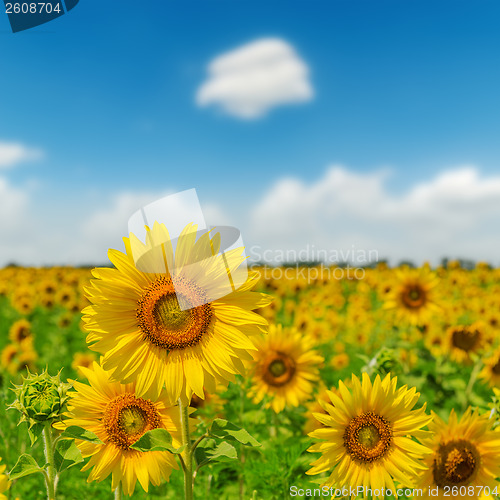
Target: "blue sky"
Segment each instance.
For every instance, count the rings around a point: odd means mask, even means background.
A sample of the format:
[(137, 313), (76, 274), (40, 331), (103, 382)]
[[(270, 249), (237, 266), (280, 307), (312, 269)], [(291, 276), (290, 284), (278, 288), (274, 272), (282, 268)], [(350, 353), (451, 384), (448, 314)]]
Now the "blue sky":
[[(72, 252), (51, 252), (51, 231), (70, 234), (86, 223), (100, 211), (125, 219), (128, 207), (166, 192), (196, 187), (201, 201), (212, 207), (213, 213), (247, 230), (253, 243), (270, 246), (301, 245), (298, 237), (271, 227), (257, 230), (263, 205), (276, 212), (267, 199), (282, 192), (291, 177), (311, 195), (315, 186), (324, 184), (333, 165), (338, 165), (354, 183), (369, 180), (370, 188), (382, 190), (385, 199), (411, 198), (420, 185), (430, 187), (438, 211), (443, 192), (435, 189), (443, 172), (470, 170), (472, 176), (455, 189), (452, 206), (464, 199), (462, 187), (473, 179), (477, 191), (471, 208), (484, 199), (486, 205), (468, 227), (477, 230), (498, 213), (497, 192), (489, 189), (500, 176), (500, 32), (498, 28), (500, 5), (497, 1), (272, 1), (119, 1), (81, 0), (76, 8), (64, 16), (37, 28), (12, 35), (6, 14), (0, 16), (0, 94), (0, 143), (17, 144), (40, 151), (37, 160), (19, 161), (0, 170), (6, 192), (18, 193), (23, 217), (10, 225), (0, 246), (0, 259), (4, 263), (19, 258), (27, 263), (80, 260), (85, 256)], [(284, 41), (308, 69), (307, 78), (313, 97), (303, 102), (271, 106), (263, 116), (249, 119), (225, 112), (216, 105), (201, 107), (196, 102), (197, 91), (207, 79), (207, 67), (215, 58), (252, 42), (270, 37)], [(325, 245), (358, 243), (381, 247), (381, 253), (399, 259), (414, 246), (399, 235), (391, 217), (379, 219), (379, 234), (389, 231), (391, 243), (386, 249), (375, 236), (365, 237), (367, 221), (352, 217), (352, 206), (339, 205), (334, 215), (348, 221), (342, 231), (322, 240)], [(495, 252), (461, 245), (459, 226), (447, 240), (409, 256), (418, 259), (436, 259), (457, 249), (457, 256), (495, 259)], [(11, 227), (34, 219), (41, 239), (38, 254)], [(310, 207), (304, 212), (328, 228), (328, 192), (323, 206)], [(486, 230), (477, 237), (491, 249), (496, 243)], [(4, 201), (2, 218), (16, 218)], [(432, 239), (440, 230), (436, 227), (422, 238)], [(110, 235), (98, 242), (113, 246)], [(88, 259), (98, 258), (93, 246)], [(451, 225), (445, 215), (440, 223)], [(274, 224), (287, 225), (277, 217)], [(318, 238), (310, 233), (311, 244)], [(338, 183), (330, 194), (338, 193)]]

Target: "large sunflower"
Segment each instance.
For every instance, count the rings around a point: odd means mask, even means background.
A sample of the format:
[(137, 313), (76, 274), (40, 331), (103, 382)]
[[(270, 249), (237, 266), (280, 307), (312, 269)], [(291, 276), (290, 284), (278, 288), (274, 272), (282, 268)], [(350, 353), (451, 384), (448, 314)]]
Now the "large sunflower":
[(80, 426), (96, 434), (103, 443), (99, 444), (77, 440), (77, 444), (84, 457), (92, 457), (81, 471), (92, 469), (87, 481), (103, 481), (111, 472), (113, 491), (121, 482), (124, 494), (131, 495), (138, 480), (146, 492), (150, 483), (158, 486), (163, 479), (167, 481), (173, 468), (178, 469), (174, 455), (167, 451), (158, 451), (142, 452), (131, 449), (130, 446), (149, 430), (157, 428), (164, 428), (171, 434), (174, 447), (181, 447), (181, 429), (179, 408), (172, 405), (164, 391), (158, 398), (155, 394), (144, 394), (140, 398), (136, 392), (135, 384), (122, 384), (110, 381), (110, 372), (104, 370), (98, 363), (94, 362), (92, 369), (80, 367), (80, 371), (89, 379), (90, 386), (79, 382), (74, 382), (75, 393), (70, 400), (68, 418), (64, 422), (64, 426)]
[(430, 271), (427, 268), (423, 267), (418, 269), (413, 269), (403, 268), (395, 270), (397, 280), (392, 289), (387, 295), (387, 299), (384, 305), (385, 309), (394, 310), (397, 323), (419, 325), (424, 323), (435, 313), (441, 309), (437, 306), (435, 288), (438, 283), (438, 278)]
[(331, 471), (329, 478), (325, 482), (324, 486), (339, 488), (369, 488), (374, 492), (383, 488), (391, 490), (392, 494), (396, 494), (395, 481), (405, 486), (412, 486), (418, 470), (422, 468), (420, 461), (423, 455), (430, 452), (428, 448), (416, 442), (413, 438), (422, 439), (428, 433), (421, 429), (431, 421), (431, 417), (425, 413), (425, 405), (416, 411), (412, 409), (418, 401), (420, 395), (415, 388), (409, 389), (405, 386), (396, 390), (397, 379), (389, 374), (382, 380), (377, 376), (372, 384), (368, 375), (363, 373), (362, 382), (352, 374), (352, 391), (340, 380), (338, 394), (328, 391), (331, 404), (321, 403), (327, 414), (318, 413), (314, 416), (325, 426), (310, 433), (311, 437), (326, 440), (315, 444), (308, 449), (312, 452), (321, 452), (322, 456), (313, 462), (308, 474), (317, 474), (327, 471)]
[[(222, 297), (222, 277), (237, 270), (243, 259), (241, 255), (242, 249), (233, 250), (218, 257), (220, 234), (211, 237), (208, 232), (196, 240), (196, 226), (188, 225), (178, 239), (175, 254), (166, 227), (155, 222), (152, 230), (147, 232), (146, 245), (142, 245), (134, 235), (124, 238), (126, 253), (110, 249), (108, 256), (117, 269), (100, 268), (93, 270), (94, 278), (86, 292), (91, 304), (83, 310), (90, 348), (104, 354), (103, 367), (113, 371), (113, 377), (127, 383), (136, 380), (138, 395), (152, 389), (158, 395), (164, 384), (172, 401), (182, 396), (186, 405), (193, 392), (200, 398), (204, 398), (204, 386), (208, 392), (215, 392), (216, 382), (225, 383), (244, 371), (243, 360), (252, 358), (248, 351), (256, 349), (249, 336), (267, 331), (267, 321), (251, 310), (267, 305), (271, 300), (267, 295), (250, 291), (258, 282), (258, 274), (253, 272), (242, 286)], [(141, 255), (141, 266), (136, 266), (133, 259)], [(163, 261), (165, 272), (156, 272)], [(185, 305), (194, 304), (191, 308), (180, 307), (179, 300)]]
[(314, 342), (312, 338), (298, 332), (295, 328), (285, 329), (280, 325), (270, 325), (269, 334), (255, 340), (258, 350), (254, 355), (255, 359), (249, 363), (250, 373), (253, 379), (253, 385), (250, 391), (250, 396), (254, 398), (254, 403), (259, 403), (267, 394), (271, 398), (268, 405), (277, 413), (283, 410), (286, 404), (297, 406), (302, 402), (310, 398), (313, 391), (313, 385), (319, 378), (319, 365), (323, 362), (323, 358), (313, 349)]
[[(492, 430), (493, 421), (488, 414), (479, 415), (477, 409), (473, 411), (469, 407), (459, 421), (453, 409), (447, 424), (434, 413), (434, 420), (429, 427), (435, 434), (422, 442), (432, 449), (433, 453), (425, 458), (425, 462), (428, 467), (421, 475), (417, 486), (424, 489), (424, 498), (445, 498), (451, 495), (457, 497), (474, 499), (479, 497), (483, 492), (484, 487), (489, 487), (491, 492), (496, 487), (500, 490), (500, 484), (497, 480), (500, 475), (500, 433)], [(432, 488), (433, 494), (429, 496), (429, 488)], [(455, 491), (450, 488), (457, 487)]]

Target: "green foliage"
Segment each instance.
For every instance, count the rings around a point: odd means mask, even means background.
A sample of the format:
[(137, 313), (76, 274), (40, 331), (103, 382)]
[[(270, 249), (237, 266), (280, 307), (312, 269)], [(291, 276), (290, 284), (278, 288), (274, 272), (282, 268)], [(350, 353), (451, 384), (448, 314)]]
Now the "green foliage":
[(260, 446), (260, 443), (250, 435), (247, 431), (224, 419), (216, 418), (211, 425), (208, 432), (211, 437), (228, 440), (234, 442), (238, 442), (244, 445), (251, 446)]
[(60, 436), (61, 439), (72, 438), (81, 440), (89, 442), (96, 444), (102, 444), (102, 441), (95, 434), (88, 430), (81, 427), (75, 426), (68, 426)]
[(79, 463), (83, 462), (83, 458), (81, 453), (75, 443), (74, 439), (64, 439), (57, 442), (54, 455), (56, 471), (59, 473)]
[(18, 479), (34, 473), (42, 473), (44, 469), (40, 467), (36, 461), (31, 455), (27, 454), (22, 454), (19, 458), (12, 470), (10, 471), (9, 476), (11, 480)]
[(131, 447), (133, 449), (144, 452), (153, 451), (168, 451), (175, 454), (179, 454), (183, 452), (186, 446), (182, 446), (179, 448), (175, 448), (172, 443), (172, 437), (168, 431), (164, 429), (158, 428), (149, 431), (142, 435)]
[(195, 451), (195, 456), (198, 468), (199, 468), (212, 462), (225, 462), (235, 460), (238, 458), (237, 452), (235, 447), (226, 441), (218, 442), (213, 439), (207, 439), (199, 444)]

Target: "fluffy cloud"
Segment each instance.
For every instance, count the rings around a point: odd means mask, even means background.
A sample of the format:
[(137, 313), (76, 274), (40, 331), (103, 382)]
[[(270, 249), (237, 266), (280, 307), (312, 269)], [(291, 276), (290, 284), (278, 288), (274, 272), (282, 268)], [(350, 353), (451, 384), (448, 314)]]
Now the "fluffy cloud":
[(13, 167), (22, 162), (36, 160), (43, 156), (43, 151), (29, 147), (20, 143), (4, 142), (0, 142), (0, 169), (4, 168), (4, 169)]
[(215, 58), (208, 66), (209, 77), (198, 90), (196, 98), (198, 105), (203, 106), (212, 104), (219, 105), (225, 112), (239, 118), (250, 119), (261, 117), (272, 108), (279, 105), (309, 101), (313, 95), (313, 90), (308, 77), (309, 71), (307, 66), (299, 57), (291, 46), (283, 40), (275, 38), (263, 38), (252, 42)]
[[(484, 260), (500, 265), (500, 233), (497, 228), (500, 217), (500, 176), (482, 177), (476, 167), (467, 166), (439, 173), (432, 178), (411, 187), (405, 192), (394, 194), (387, 186), (389, 172), (356, 173), (341, 166), (332, 166), (314, 183), (291, 177), (278, 180), (248, 211), (246, 216), (218, 203), (203, 203), (202, 209), (209, 224), (232, 224), (241, 229), (248, 255), (255, 261), (268, 249), (267, 257), (281, 259), (284, 252), (307, 250), (310, 258), (342, 253), (350, 260), (362, 259), (361, 249), (381, 258), (388, 258), (393, 265), (406, 258), (418, 263), (430, 260), (434, 265), (443, 257)], [(107, 248), (123, 249), (122, 237), (127, 234), (128, 217), (140, 207), (169, 194), (164, 192), (125, 192), (97, 198), (89, 203), (77, 200), (70, 207), (53, 205), (43, 212), (36, 200), (42, 193), (16, 187), (0, 176), (0, 212), (10, 215), (0, 219), (0, 266), (13, 261), (27, 265), (68, 264), (99, 264), (107, 262)], [(82, 206), (93, 206), (93, 211), (82, 210)], [(107, 199), (106, 204), (97, 201)]]
[(500, 218), (500, 177), (482, 178), (475, 167), (467, 166), (440, 173), (431, 180), (416, 185), (401, 195), (393, 195), (386, 187), (387, 172), (361, 174), (353, 173), (339, 165), (328, 169), (322, 178), (310, 184), (294, 178), (282, 179), (273, 186), (255, 207), (251, 215), (249, 227), (253, 241), (265, 242), (266, 246), (276, 252), (290, 248), (299, 251), (308, 245), (312, 248), (343, 251), (352, 255), (360, 249), (374, 250), (380, 258), (389, 258), (394, 264), (403, 259), (411, 259), (420, 263), (427, 260), (437, 263), (441, 257), (484, 259), (498, 264), (500, 260), (500, 234), (497, 229)]

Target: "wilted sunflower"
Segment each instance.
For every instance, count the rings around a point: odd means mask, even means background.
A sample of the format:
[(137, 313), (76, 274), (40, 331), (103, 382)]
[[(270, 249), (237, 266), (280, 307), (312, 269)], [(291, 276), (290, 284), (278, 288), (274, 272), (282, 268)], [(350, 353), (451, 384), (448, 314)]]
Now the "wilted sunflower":
[(139, 397), (136, 392), (134, 384), (122, 384), (110, 381), (110, 373), (104, 370), (98, 363), (94, 362), (92, 369), (81, 367), (80, 369), (89, 380), (90, 386), (79, 382), (73, 382), (73, 386), (76, 391), (69, 403), (69, 418), (64, 421), (64, 426), (80, 426), (96, 434), (103, 444), (77, 440), (76, 442), (84, 457), (91, 457), (88, 463), (83, 467), (81, 471), (92, 469), (87, 481), (103, 481), (111, 472), (112, 476), (112, 490), (116, 489), (120, 481), (125, 495), (132, 495), (138, 479), (144, 490), (148, 491), (149, 482), (156, 485), (168, 479), (173, 468), (178, 468), (174, 455), (167, 451), (158, 451), (140, 452), (129, 447), (147, 431), (158, 428), (164, 428), (171, 434), (173, 447), (181, 447), (181, 430), (179, 409), (170, 402), (164, 391), (157, 398), (155, 394), (146, 393)]
[[(248, 351), (256, 349), (249, 336), (267, 331), (267, 321), (251, 310), (267, 305), (271, 300), (267, 295), (250, 291), (260, 278), (253, 272), (245, 283), (235, 291), (213, 301), (204, 303), (207, 290), (214, 296), (221, 285), (221, 276), (236, 270), (242, 261), (242, 248), (225, 253), (226, 261), (217, 256), (220, 245), (220, 233), (211, 238), (208, 232), (196, 240), (196, 226), (188, 225), (177, 240), (175, 257), (167, 230), (163, 224), (155, 223), (152, 230), (147, 232), (145, 247), (133, 234), (130, 238), (124, 238), (126, 253), (110, 249), (108, 256), (117, 269), (99, 268), (92, 271), (95, 278), (86, 292), (92, 305), (83, 310), (90, 348), (104, 354), (103, 367), (113, 371), (113, 377), (127, 383), (136, 380), (139, 395), (153, 389), (157, 395), (165, 384), (170, 398), (175, 401), (182, 395), (186, 405), (193, 392), (200, 398), (204, 398), (204, 388), (213, 393), (217, 381), (227, 384), (227, 380), (234, 380), (234, 374), (244, 372), (243, 359), (252, 359)], [(143, 253), (142, 268), (152, 270), (148, 273), (135, 266), (133, 255)], [(185, 310), (180, 309), (178, 297), (190, 304), (202, 304)], [(164, 261), (167, 272), (157, 273), (157, 264)]]
[(387, 299), (384, 305), (385, 309), (395, 310), (396, 322), (418, 325), (425, 323), (434, 313), (441, 309), (436, 303), (435, 288), (438, 283), (438, 278), (430, 271), (423, 266), (422, 268), (414, 269), (403, 268), (395, 270), (396, 278), (396, 282), (393, 288), (387, 295)]
[(458, 325), (448, 328), (447, 333), (447, 345), (452, 359), (457, 362), (462, 363), (467, 363), (471, 362), (471, 354), (477, 354), (482, 350), (487, 342), (487, 334), (485, 325), (479, 323), (475, 323), (471, 325)]
[[(492, 430), (493, 419), (489, 419), (489, 414), (479, 415), (477, 409), (473, 411), (469, 407), (459, 421), (455, 412), (452, 408), (447, 424), (433, 412), (434, 421), (428, 426), (434, 435), (422, 442), (433, 450), (433, 454), (426, 457), (424, 461), (428, 469), (422, 472), (417, 486), (424, 489), (424, 498), (445, 498), (445, 487), (458, 487), (459, 497), (473, 499), (479, 497), (484, 487), (489, 487), (490, 491), (500, 485), (496, 478), (500, 477), (500, 433)], [(434, 488), (438, 486), (438, 495), (429, 496), (429, 487)]]
[(417, 471), (422, 468), (420, 461), (423, 455), (431, 451), (411, 438), (422, 439), (428, 433), (421, 429), (431, 421), (431, 417), (425, 413), (425, 405), (417, 410), (412, 410), (420, 397), (415, 388), (409, 389), (405, 386), (396, 390), (397, 378), (391, 378), (389, 373), (382, 381), (377, 374), (373, 386), (367, 374), (363, 373), (362, 382), (352, 374), (352, 391), (340, 380), (338, 393), (328, 392), (331, 404), (321, 403), (328, 414), (316, 413), (315, 417), (325, 426), (310, 433), (311, 437), (326, 440), (310, 447), (308, 451), (321, 452), (322, 456), (313, 462), (313, 466), (306, 474), (317, 474), (331, 470), (331, 475), (325, 482), (325, 486), (339, 488), (365, 486), (374, 490), (389, 489), (395, 493), (395, 481), (405, 486), (412, 486), (417, 476)]
[(491, 356), (484, 360), (484, 365), (485, 365), (479, 375), (480, 378), (482, 379), (492, 387), (500, 388), (500, 348), (497, 348), (495, 352)]
[(313, 349), (314, 343), (313, 339), (299, 332), (294, 328), (284, 328), (280, 325), (270, 325), (269, 334), (254, 340), (259, 350), (254, 355), (255, 359), (249, 365), (253, 383), (250, 394), (258, 404), (267, 394), (271, 399), (268, 405), (277, 413), (283, 410), (286, 404), (296, 406), (311, 397), (314, 382), (319, 379), (319, 365), (323, 362), (323, 358)]

